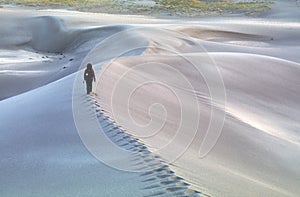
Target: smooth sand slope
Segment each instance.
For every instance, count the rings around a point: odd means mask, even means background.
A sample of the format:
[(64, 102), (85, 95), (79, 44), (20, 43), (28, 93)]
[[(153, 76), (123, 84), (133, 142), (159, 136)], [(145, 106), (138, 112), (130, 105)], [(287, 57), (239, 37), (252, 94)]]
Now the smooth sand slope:
[[(300, 70), (299, 23), (293, 14), (282, 17), (274, 13), (260, 19), (238, 18), (219, 18), (195, 19), (189, 21), (163, 20), (141, 17), (125, 17), (95, 14), (60, 11), (22, 11), (12, 8), (1, 9), (1, 23), (8, 28), (1, 29), (0, 48), (0, 97), (1, 113), (0, 132), (1, 160), (0, 193), (4, 196), (77, 196), (96, 196), (182, 196), (201, 195), (192, 189), (214, 196), (297, 196), (300, 192), (300, 141), (299, 130)], [(98, 78), (94, 89), (96, 102), (85, 94), (81, 68), (88, 62), (93, 62)], [(147, 169), (147, 173), (119, 171), (101, 163), (97, 159), (106, 163), (138, 171)], [(117, 147), (121, 147), (128, 152), (112, 152), (106, 140), (110, 140)], [(97, 135), (91, 147), (85, 143), (82, 133), (87, 136)], [(99, 144), (104, 144), (98, 153)]]
[[(155, 152), (174, 165), (174, 169), (193, 183), (197, 188), (214, 196), (297, 196), (299, 192), (299, 148), (300, 144), (299, 131), (299, 93), (300, 88), (299, 51), (299, 23), (292, 22), (233, 19), (215, 19), (194, 25), (170, 26), (140, 29), (135, 30), (148, 39), (149, 44), (143, 55), (136, 57), (123, 57), (106, 64), (99, 75), (100, 79), (96, 91), (99, 95), (99, 101), (113, 118), (130, 133), (140, 138)], [(214, 65), (218, 68), (223, 80), (226, 97), (225, 106), (222, 94), (214, 97), (214, 92), (220, 85), (218, 77), (209, 72), (216, 72)], [(222, 125), (224, 114), (226, 115), (223, 128), (219, 133), (211, 129), (216, 124)], [(135, 50), (130, 47), (124, 46), (124, 51)], [(196, 96), (199, 107), (193, 102)], [(206, 155), (205, 149), (209, 150), (213, 146), (212, 150)], [(199, 126), (195, 123), (199, 114)], [(97, 50), (103, 51), (101, 44)], [(192, 86), (185, 84), (186, 79)]]

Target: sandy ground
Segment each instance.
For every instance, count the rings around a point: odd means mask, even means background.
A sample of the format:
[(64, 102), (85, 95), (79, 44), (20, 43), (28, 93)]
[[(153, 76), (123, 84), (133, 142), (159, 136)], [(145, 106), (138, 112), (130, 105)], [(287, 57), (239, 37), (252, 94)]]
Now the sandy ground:
[[(220, 17), (185, 19), (160, 19), (142, 16), (125, 16), (56, 10), (29, 10), (18, 8), (1, 8), (0, 23), (7, 28), (0, 29), (0, 86), (1, 124), (1, 172), (6, 172), (0, 177), (1, 185), (0, 193), (4, 195), (17, 196), (21, 193), (26, 196), (43, 194), (47, 191), (55, 190), (57, 195), (73, 196), (77, 194), (92, 196), (96, 194), (110, 195), (112, 190), (118, 191), (115, 195), (149, 195), (138, 174), (116, 171), (96, 161), (92, 148), (86, 147), (91, 153), (87, 152), (78, 135), (78, 121), (88, 125), (90, 120), (97, 119), (86, 101), (82, 73), (77, 70), (86, 66), (86, 62), (92, 62), (97, 72), (97, 82), (94, 87), (95, 99), (106, 116), (124, 129), (125, 133), (142, 143), (154, 154), (160, 156), (168, 167), (167, 172), (173, 171), (194, 189), (212, 196), (297, 196), (300, 192), (300, 134), (299, 115), (300, 85), (300, 38), (299, 7), (295, 6), (295, 1), (278, 1), (270, 12), (261, 18), (233, 17)], [(103, 157), (112, 159), (117, 166), (129, 158), (125, 154), (117, 153), (112, 157), (107, 149)], [(117, 189), (116, 184), (132, 179), (132, 184), (127, 184)], [(87, 172), (99, 170), (100, 174), (91, 177)], [(86, 180), (82, 190), (77, 187), (83, 184), (80, 179)], [(61, 188), (71, 182), (70, 188)], [(104, 143), (103, 135), (99, 141)], [(60, 154), (61, 145), (64, 151)]]
[[(185, 35), (177, 35), (172, 32), (161, 32), (161, 30), (145, 29), (141, 30), (143, 35), (148, 36), (150, 46), (141, 56), (119, 59), (108, 64), (100, 74), (97, 90), (100, 102), (112, 117), (129, 132), (143, 140), (154, 151), (171, 163), (178, 173), (186, 177), (202, 191), (215, 196), (258, 196), (262, 194), (266, 196), (296, 196), (298, 192), (299, 178), (299, 147), (300, 143), (298, 118), (299, 82), (299, 63), (289, 60), (290, 54), (286, 56), (280, 52), (295, 47), (295, 53), (299, 51), (298, 46), (286, 45), (276, 48), (268, 36), (277, 37), (282, 34), (280, 26), (277, 33), (265, 35), (257, 34), (204, 30), (204, 38), (206, 34), (210, 35), (210, 41), (194, 40)], [(217, 76), (210, 73), (214, 64), (218, 68), (222, 77), (226, 94), (226, 101), (222, 100), (224, 95), (215, 96), (213, 91), (222, 92)], [(183, 31), (193, 34), (195, 30), (201, 33), (201, 28), (179, 28)], [(300, 38), (287, 36), (286, 40), (277, 40), (278, 43), (287, 42), (289, 38), (295, 40)], [(191, 84), (184, 84), (186, 79)], [(219, 126), (223, 126), (221, 130), (217, 130)], [(210, 51), (204, 52), (203, 45), (205, 49)], [(223, 123), (224, 114), (226, 118)]]

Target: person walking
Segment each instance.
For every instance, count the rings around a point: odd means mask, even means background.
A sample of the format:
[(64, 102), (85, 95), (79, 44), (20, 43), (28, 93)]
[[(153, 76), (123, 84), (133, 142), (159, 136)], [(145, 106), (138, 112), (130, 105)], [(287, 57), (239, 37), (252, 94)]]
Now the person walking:
[(84, 79), (86, 83), (86, 86), (87, 94), (90, 94), (92, 91), (92, 87), (93, 79), (95, 83), (96, 81), (95, 74), (91, 63), (89, 63), (88, 62), (87, 67), (84, 72)]

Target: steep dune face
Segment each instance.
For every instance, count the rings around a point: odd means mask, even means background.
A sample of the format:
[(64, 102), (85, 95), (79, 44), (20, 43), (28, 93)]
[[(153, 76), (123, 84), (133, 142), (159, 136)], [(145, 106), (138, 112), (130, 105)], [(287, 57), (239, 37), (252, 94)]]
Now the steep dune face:
[(1, 25), (7, 27), (0, 30), (0, 34), (2, 35), (0, 44), (1, 48), (19, 48), (27, 44), (30, 47), (34, 50), (42, 52), (63, 52), (68, 45), (74, 38), (73, 32), (66, 28), (62, 19), (52, 16), (43, 16), (23, 18), (19, 17), (11, 16), (1, 16), (2, 20)]
[(24, 27), (29, 31), (31, 35), (31, 39), (29, 45), (34, 49), (38, 51), (45, 52), (63, 52), (74, 39), (75, 36), (73, 31), (68, 31), (64, 25), (62, 19), (54, 17), (48, 16), (40, 16), (42, 17), (37, 17), (29, 19), (24, 22)]
[[(99, 101), (110, 116), (115, 120), (131, 134), (141, 139), (155, 152), (174, 165), (174, 169), (193, 183), (202, 191), (215, 196), (254, 196), (260, 195), (271, 196), (296, 196), (299, 192), (300, 141), (299, 134), (299, 98), (300, 71), (299, 63), (285, 60), (290, 58), (276, 50), (268, 51), (268, 47), (248, 46), (258, 40), (284, 51), (294, 45), (279, 45), (271, 44), (272, 40), (260, 35), (241, 33), (238, 39), (249, 42), (247, 46), (225, 43), (226, 40), (235, 38), (236, 33), (225, 32), (218, 32), (218, 39), (207, 42), (186, 36), (190, 31), (197, 30), (189, 26), (184, 35), (172, 31), (160, 30), (139, 30), (141, 34), (149, 40), (149, 46), (141, 56), (133, 57), (123, 57), (108, 63), (100, 73), (96, 91), (99, 95)], [(213, 95), (214, 91), (219, 93), (225, 91), (226, 97)], [(223, 128), (219, 131), (211, 129), (217, 125)], [(217, 76), (207, 75), (208, 71), (216, 72)], [(281, 59), (259, 54), (270, 54)], [(236, 53), (241, 49), (249, 53)], [(210, 49), (217, 52), (205, 51)], [(221, 75), (221, 79), (216, 78)]]

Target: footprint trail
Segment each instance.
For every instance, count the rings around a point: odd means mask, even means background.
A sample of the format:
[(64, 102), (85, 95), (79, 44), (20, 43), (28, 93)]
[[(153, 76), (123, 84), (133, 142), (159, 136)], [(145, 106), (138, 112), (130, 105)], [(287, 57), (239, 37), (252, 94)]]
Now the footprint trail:
[(100, 104), (95, 100), (95, 96), (90, 96), (90, 102), (92, 102), (95, 111), (99, 122), (102, 129), (105, 134), (113, 143), (126, 150), (131, 152), (132, 157), (131, 160), (133, 166), (135, 167), (144, 186), (140, 189), (143, 191), (144, 197), (155, 197), (159, 196), (164, 197), (172, 196), (189, 197), (196, 197), (203, 196), (207, 197), (208, 195), (195, 190), (191, 189), (191, 185), (182, 178), (176, 175), (176, 173), (171, 170), (168, 164), (167, 164), (157, 155), (148, 150), (147, 146), (135, 137), (129, 134), (115, 123), (115, 122), (105, 115), (105, 110), (102, 109)]

